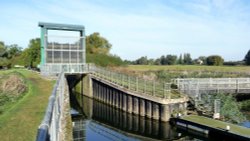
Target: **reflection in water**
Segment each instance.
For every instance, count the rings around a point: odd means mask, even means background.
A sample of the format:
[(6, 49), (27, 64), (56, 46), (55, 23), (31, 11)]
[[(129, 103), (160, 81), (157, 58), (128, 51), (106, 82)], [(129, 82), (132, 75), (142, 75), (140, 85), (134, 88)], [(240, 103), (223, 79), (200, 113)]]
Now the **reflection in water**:
[(92, 119), (100, 122), (125, 132), (134, 134), (138, 136), (147, 137), (157, 139), (176, 139), (178, 136), (174, 129), (172, 129), (170, 125), (166, 122), (162, 122), (150, 119), (136, 115), (130, 114), (126, 112), (124, 112), (118, 109), (114, 108), (110, 106), (94, 100), (93, 103), (93, 112)]
[(74, 141), (93, 140), (100, 140), (104, 141), (104, 140), (108, 141), (113, 140), (177, 140), (187, 140), (193, 139), (188, 136), (183, 137), (184, 134), (176, 132), (176, 128), (170, 126), (168, 122), (163, 122), (150, 119), (136, 115), (130, 114), (95, 100), (89, 98), (84, 96), (76, 98), (82, 102), (78, 104), (82, 106), (81, 107), (84, 117), (73, 118), (73, 133)]

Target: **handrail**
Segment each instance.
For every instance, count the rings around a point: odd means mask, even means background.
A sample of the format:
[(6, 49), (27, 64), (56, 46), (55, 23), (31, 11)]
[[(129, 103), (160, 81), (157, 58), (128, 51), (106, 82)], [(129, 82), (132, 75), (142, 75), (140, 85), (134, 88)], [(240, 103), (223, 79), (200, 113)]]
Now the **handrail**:
[(112, 70), (106, 68), (98, 67), (94, 65), (89, 65), (89, 67), (88, 71), (93, 73), (94, 76), (102, 79), (119, 86), (134, 92), (140, 93), (162, 98), (167, 99), (173, 99), (180, 98), (182, 95), (178, 90), (171, 88), (171, 83), (161, 82), (153, 80), (148, 80), (141, 78), (129, 75), (124, 73), (112, 71)]
[(51, 140), (55, 141), (58, 140), (58, 133), (60, 126), (59, 128), (61, 121), (60, 122), (61, 116), (61, 112), (63, 108), (62, 104), (64, 97), (64, 81), (65, 81), (64, 77), (64, 73), (61, 73), (58, 78), (56, 83), (54, 87), (51, 95), (49, 98), (49, 100), (45, 115), (42, 122), (39, 127), (38, 130), (37, 134), (36, 141), (44, 141)]

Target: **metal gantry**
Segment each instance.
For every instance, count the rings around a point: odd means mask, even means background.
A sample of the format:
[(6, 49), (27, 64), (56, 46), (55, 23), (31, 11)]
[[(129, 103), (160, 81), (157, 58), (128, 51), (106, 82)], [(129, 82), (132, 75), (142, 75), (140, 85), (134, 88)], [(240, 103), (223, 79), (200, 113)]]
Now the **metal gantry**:
[[(49, 23), (39, 22), (39, 26), (41, 27), (41, 58), (40, 69), (42, 74), (47, 75), (54, 74), (58, 74), (62, 72), (67, 73), (80, 73), (85, 71), (84, 68), (85, 63), (86, 65), (85, 44), (85, 31), (84, 26), (76, 25), (63, 24)], [(79, 36), (69, 36), (53, 35), (49, 35), (48, 32), (49, 30), (66, 31), (71, 31), (80, 32)]]

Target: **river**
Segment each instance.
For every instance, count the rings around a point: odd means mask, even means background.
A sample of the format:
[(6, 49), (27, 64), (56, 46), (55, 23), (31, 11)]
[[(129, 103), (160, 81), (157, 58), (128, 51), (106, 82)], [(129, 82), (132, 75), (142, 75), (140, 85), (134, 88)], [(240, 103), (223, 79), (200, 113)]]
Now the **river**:
[[(124, 112), (113, 107), (98, 101), (92, 99), (87, 97), (78, 95), (77, 100), (71, 97), (72, 108), (78, 111), (81, 115), (76, 116), (72, 117), (73, 135), (74, 141), (110, 141), (115, 141), (134, 140), (138, 141), (165, 140), (186, 140), (201, 141), (206, 140), (210, 141), (212, 140), (205, 136), (196, 132), (189, 132), (189, 133), (169, 124), (168, 122), (162, 122), (131, 114)], [(213, 140), (220, 140), (218, 137)], [(76, 105), (76, 101), (81, 101), (79, 102)]]

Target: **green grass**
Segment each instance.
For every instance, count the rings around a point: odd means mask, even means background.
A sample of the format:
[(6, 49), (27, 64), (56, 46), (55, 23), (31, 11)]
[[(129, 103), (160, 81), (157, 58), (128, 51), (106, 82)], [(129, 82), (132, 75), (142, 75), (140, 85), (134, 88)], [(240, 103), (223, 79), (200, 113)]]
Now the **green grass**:
[[(35, 140), (38, 126), (43, 118), (47, 104), (48, 104), (48, 98), (50, 95), (52, 90), (53, 84), (53, 82), (43, 79), (38, 74), (25, 70), (15, 70), (23, 74), (27, 81), (29, 87), (29, 91), (25, 95), (25, 96), (16, 103), (11, 106), (11, 108), (4, 112), (4, 114), (0, 116), (0, 136), (2, 141), (13, 141), (11, 140), (20, 141), (28, 141)], [(2, 71), (1, 71), (0, 73), (6, 73)]]
[(191, 116), (187, 116), (183, 117), (183, 119), (204, 125), (215, 128), (226, 129), (226, 126), (229, 125), (230, 127), (230, 132), (235, 133), (241, 135), (250, 137), (250, 129), (240, 126), (233, 124), (220, 121), (209, 118), (204, 117), (200, 116), (193, 115)]
[(246, 73), (250, 72), (250, 66), (210, 66), (192, 65), (171, 65), (167, 66), (153, 65), (130, 65), (126, 68), (129, 70), (134, 71), (157, 71), (161, 70), (174, 71), (204, 71), (221, 72), (239, 72)]

